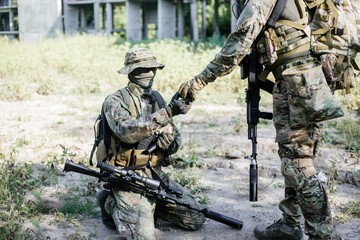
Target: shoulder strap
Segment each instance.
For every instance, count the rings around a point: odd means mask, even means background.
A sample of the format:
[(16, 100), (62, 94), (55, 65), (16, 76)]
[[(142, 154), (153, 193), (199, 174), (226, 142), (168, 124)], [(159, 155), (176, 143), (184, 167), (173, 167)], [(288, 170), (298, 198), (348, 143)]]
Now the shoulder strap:
[(287, 1), (288, 0), (277, 0), (275, 4), (274, 8), (266, 24), (267, 26), (274, 27), (274, 26), (276, 22), (279, 18), (281, 14), (285, 8)]
[(102, 117), (100, 113), (96, 119), (94, 125), (93, 130), (94, 128), (94, 141), (92, 149), (90, 154), (89, 161), (90, 166), (93, 166), (93, 161), (92, 161), (94, 153), (99, 144), (102, 139)]
[(107, 158), (109, 159), (109, 151), (111, 144), (111, 131), (106, 118), (104, 111), (104, 106), (102, 106), (101, 114), (102, 122), (102, 127), (103, 139), (105, 147), (106, 153)]
[(130, 115), (134, 117), (137, 114), (133, 99), (132, 98), (130, 95), (129, 90), (127, 88), (124, 88), (120, 89), (120, 90), (123, 97), (123, 100), (125, 104), (128, 104), (128, 110), (130, 113)]
[(130, 101), (130, 95), (126, 88), (121, 88), (123, 89), (120, 89), (122, 95), (124, 99), (124, 101), (125, 103), (129, 103)]
[(158, 104), (159, 108), (164, 108), (166, 104), (165, 105), (165, 101), (164, 99), (158, 91), (153, 90), (152, 92), (151, 99), (152, 108), (152, 112), (155, 112), (156, 110), (156, 103)]
[(256, 46), (261, 38), (265, 30), (269, 27), (273, 27), (283, 11), (286, 5), (287, 0), (277, 0), (268, 20), (267, 21), (267, 22), (253, 43), (252, 47), (253, 46)]

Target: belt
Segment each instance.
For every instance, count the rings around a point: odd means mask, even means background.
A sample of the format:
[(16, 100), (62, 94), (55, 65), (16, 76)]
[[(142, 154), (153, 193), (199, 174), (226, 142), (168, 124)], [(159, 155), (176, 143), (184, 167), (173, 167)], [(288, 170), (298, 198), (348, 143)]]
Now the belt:
[(292, 59), (291, 62), (286, 62), (280, 65), (273, 70), (273, 74), (276, 80), (278, 80), (282, 79), (282, 74), (284, 70), (294, 67), (306, 64), (315, 63), (315, 58), (311, 57), (303, 57), (299, 59)]

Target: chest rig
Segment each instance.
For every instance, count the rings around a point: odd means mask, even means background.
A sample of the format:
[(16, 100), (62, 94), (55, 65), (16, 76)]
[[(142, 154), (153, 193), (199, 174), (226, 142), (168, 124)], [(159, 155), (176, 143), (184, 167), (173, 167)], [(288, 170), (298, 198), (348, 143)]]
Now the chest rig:
[(259, 52), (259, 58), (260, 64), (264, 65), (265, 69), (260, 76), (261, 79), (265, 79), (270, 72), (276, 70), (277, 67), (285, 63), (290, 62), (296, 59), (306, 58), (309, 53), (311, 36), (310, 37), (309, 15), (305, 3), (301, 0), (296, 0), (292, 1), (288, 0), (282, 0), (285, 2), (281, 9), (277, 10), (275, 5), (274, 11), (281, 11), (280, 15), (274, 23), (266, 28), (263, 35), (259, 40), (256, 46)]

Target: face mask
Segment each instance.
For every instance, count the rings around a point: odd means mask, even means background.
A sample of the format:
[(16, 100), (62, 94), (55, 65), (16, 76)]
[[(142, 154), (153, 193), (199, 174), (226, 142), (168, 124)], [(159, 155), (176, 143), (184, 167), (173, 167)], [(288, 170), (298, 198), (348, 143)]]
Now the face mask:
[(134, 70), (128, 75), (130, 81), (144, 89), (150, 89), (152, 86), (154, 78), (156, 74), (156, 68), (138, 68)]

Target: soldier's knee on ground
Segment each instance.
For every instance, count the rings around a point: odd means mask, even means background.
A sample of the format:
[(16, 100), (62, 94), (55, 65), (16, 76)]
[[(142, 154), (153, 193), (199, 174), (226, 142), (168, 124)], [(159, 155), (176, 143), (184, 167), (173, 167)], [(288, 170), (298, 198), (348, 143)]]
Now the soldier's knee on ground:
[(200, 228), (202, 226), (206, 219), (204, 215), (200, 213), (193, 211), (188, 211), (187, 213), (182, 220), (183, 221), (179, 224), (184, 228), (190, 230), (196, 230)]

